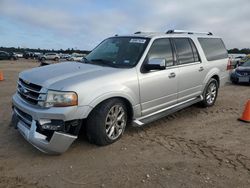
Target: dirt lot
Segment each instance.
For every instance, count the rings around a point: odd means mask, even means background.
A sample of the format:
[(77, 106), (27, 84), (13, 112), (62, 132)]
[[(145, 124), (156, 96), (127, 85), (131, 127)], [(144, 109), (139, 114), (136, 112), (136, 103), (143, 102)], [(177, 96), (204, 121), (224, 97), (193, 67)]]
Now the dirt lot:
[(0, 187), (155, 187), (249, 187), (250, 183), (250, 125), (236, 120), (241, 114), (245, 103), (250, 95), (250, 86), (237, 86), (229, 84), (221, 89), (215, 107), (204, 109), (194, 106), (188, 108), (141, 128), (128, 127), (125, 134), (119, 142), (105, 147), (99, 147), (89, 144), (84, 136), (80, 137), (67, 152), (59, 156), (49, 156), (42, 153), (30, 145), (16, 130), (9, 126), (11, 115), (11, 96), (15, 91), (18, 72), (38, 65), (35, 61), (21, 60), (17, 61), (0, 61), (0, 70), (4, 71), (5, 80), (0, 82)]

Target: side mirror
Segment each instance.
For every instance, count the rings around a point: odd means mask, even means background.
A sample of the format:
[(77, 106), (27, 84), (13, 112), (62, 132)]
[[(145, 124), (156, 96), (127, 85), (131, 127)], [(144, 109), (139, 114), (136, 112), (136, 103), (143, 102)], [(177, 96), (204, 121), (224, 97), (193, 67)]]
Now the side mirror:
[(150, 59), (144, 66), (144, 67), (147, 71), (154, 70), (162, 70), (166, 69), (166, 60), (161, 58), (152, 58), (154, 59)]

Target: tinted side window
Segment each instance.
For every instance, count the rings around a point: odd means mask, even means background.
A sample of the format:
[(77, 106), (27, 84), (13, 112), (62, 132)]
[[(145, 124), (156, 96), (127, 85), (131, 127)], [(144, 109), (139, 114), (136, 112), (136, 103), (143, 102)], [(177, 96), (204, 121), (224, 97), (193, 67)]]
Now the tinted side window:
[(205, 54), (207, 60), (210, 61), (222, 59), (224, 59), (228, 57), (228, 54), (224, 44), (222, 40), (218, 38), (200, 38), (198, 39)]
[(178, 59), (179, 64), (185, 64), (195, 62), (193, 52), (188, 38), (177, 38), (173, 39), (174, 42), (176, 47), (176, 51)]
[(166, 60), (166, 66), (172, 66), (174, 65), (173, 58), (172, 47), (169, 39), (165, 38), (167, 39), (156, 39), (153, 43), (148, 53), (148, 60), (155, 58), (161, 58)]

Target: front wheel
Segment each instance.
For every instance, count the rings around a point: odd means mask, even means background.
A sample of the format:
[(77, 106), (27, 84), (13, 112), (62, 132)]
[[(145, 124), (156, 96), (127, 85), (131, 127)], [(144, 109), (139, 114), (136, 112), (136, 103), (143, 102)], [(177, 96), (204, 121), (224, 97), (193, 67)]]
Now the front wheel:
[(122, 100), (115, 98), (114, 99), (110, 99), (103, 102), (96, 107), (90, 114), (87, 120), (87, 136), (90, 142), (101, 146), (107, 145), (112, 143), (118, 140), (122, 135), (124, 131), (127, 124), (127, 110), (126, 106), (123, 102)]
[(218, 92), (218, 83), (216, 79), (212, 78), (211, 78), (208, 83), (203, 93), (203, 101), (201, 103), (203, 107), (208, 107), (213, 106), (217, 98)]

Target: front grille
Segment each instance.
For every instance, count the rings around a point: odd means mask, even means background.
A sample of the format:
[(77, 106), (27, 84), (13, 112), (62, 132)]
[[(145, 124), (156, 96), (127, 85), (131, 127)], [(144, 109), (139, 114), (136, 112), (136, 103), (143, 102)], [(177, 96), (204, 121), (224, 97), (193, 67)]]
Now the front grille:
[(238, 69), (237, 73), (243, 76), (250, 76), (250, 71), (239, 71)]
[(14, 111), (18, 118), (18, 119), (24, 123), (29, 127), (31, 127), (32, 121), (32, 116), (15, 107), (14, 106)]
[(42, 87), (38, 85), (31, 83), (27, 82), (20, 78), (18, 82), (17, 92), (23, 100), (34, 105), (37, 105), (38, 101), (40, 101), (39, 97)]

